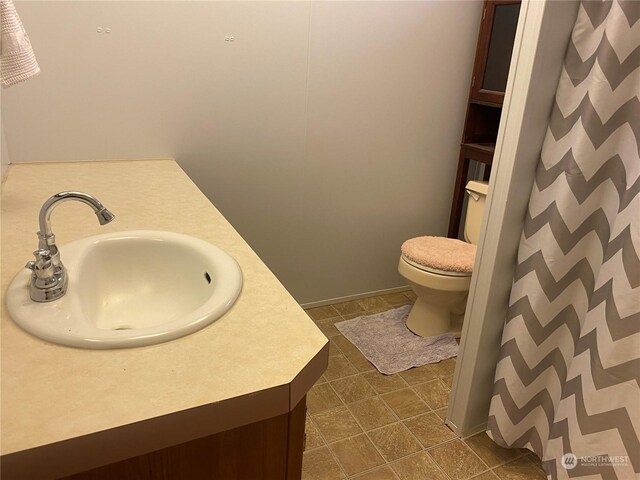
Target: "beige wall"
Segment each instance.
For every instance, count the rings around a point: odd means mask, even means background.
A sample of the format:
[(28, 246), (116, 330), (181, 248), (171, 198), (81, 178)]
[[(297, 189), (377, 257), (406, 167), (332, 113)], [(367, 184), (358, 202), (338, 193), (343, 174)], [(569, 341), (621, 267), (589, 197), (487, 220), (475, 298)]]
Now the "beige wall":
[[(401, 286), (403, 282), (396, 271), (400, 243), (413, 235), (445, 233), (481, 9), (481, 2), (96, 2), (28, 2), (15, 2), (34, 45), (42, 72), (39, 77), (3, 94), (2, 118), (12, 162), (139, 158), (173, 156), (261, 256), (299, 302), (307, 303)], [(111, 34), (97, 33), (97, 27), (111, 28)], [(225, 36), (234, 36), (235, 42), (225, 42)]]
[[(4, 180), (9, 163), (9, 158), (8, 151), (5, 138), (4, 131), (2, 124), (2, 120), (0, 117), (0, 181)], [(0, 111), (2, 106), (1, 99), (1, 93), (0, 96)]]
[(9, 158), (3, 130), (0, 125), (0, 158), (1, 172), (0, 170), (1, 179), (4, 180), (9, 163)]

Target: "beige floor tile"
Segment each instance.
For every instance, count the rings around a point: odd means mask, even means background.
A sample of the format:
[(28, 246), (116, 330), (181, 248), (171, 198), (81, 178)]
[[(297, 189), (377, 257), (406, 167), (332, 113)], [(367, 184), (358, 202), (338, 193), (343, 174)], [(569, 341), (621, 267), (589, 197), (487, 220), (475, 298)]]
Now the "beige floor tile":
[(329, 338), (335, 342), (335, 344), (343, 354), (358, 371), (363, 372), (376, 369), (366, 358), (355, 345), (352, 344), (348, 339), (338, 332), (339, 333)]
[(323, 334), (329, 338), (337, 335), (341, 335), (340, 331), (335, 327), (335, 323), (343, 321), (343, 318), (339, 317), (324, 319), (316, 321), (316, 324)]
[(384, 466), (370, 471), (358, 476), (352, 477), (355, 480), (397, 480), (397, 478), (388, 466)]
[(360, 313), (343, 314), (341, 315), (344, 320), (349, 320), (366, 315), (370, 315), (368, 313), (364, 312), (358, 312)]
[(391, 465), (400, 480), (449, 480), (447, 476), (442, 472), (432, 458), (425, 452), (420, 453), (404, 458), (396, 462)]
[(376, 313), (388, 310), (392, 308), (392, 306), (379, 296), (374, 296), (357, 300), (361, 306), (368, 314), (372, 313)]
[(442, 470), (453, 479), (460, 480), (464, 480), (480, 474), (488, 469), (475, 454), (460, 440), (455, 440), (427, 451)]
[(488, 471), (478, 476), (472, 478), (471, 480), (499, 480), (497, 476), (491, 471)]
[(451, 392), (449, 387), (439, 380), (434, 380), (429, 382), (417, 385), (413, 387), (417, 394), (434, 410), (444, 407), (448, 405), (449, 397)]
[(399, 373), (399, 374), (409, 385), (413, 385), (426, 382), (437, 378), (436, 373), (432, 370), (431, 365), (425, 365), (420, 367), (410, 369)]
[(464, 441), (488, 466), (492, 468), (511, 461), (523, 455), (523, 452), (519, 449), (512, 449), (504, 448), (496, 444), (486, 433), (483, 432), (465, 439)]
[(330, 304), (325, 306), (316, 307), (305, 310), (309, 317), (316, 321), (339, 316), (339, 314)]
[(316, 385), (310, 389), (307, 395), (307, 408), (309, 413), (312, 414), (324, 411), (342, 405), (341, 401), (329, 383), (324, 383), (319, 385)]
[(356, 369), (360, 372), (366, 372), (376, 370), (375, 366), (358, 350), (356, 351), (351, 351), (345, 355)]
[(453, 386), (454, 377), (453, 375), (449, 375), (449, 376), (439, 378), (445, 383), (446, 386), (448, 386), (450, 390)]
[(502, 480), (545, 480), (546, 476), (541, 469), (526, 457), (522, 457), (514, 461), (505, 465), (498, 467), (493, 470), (496, 475)]
[(321, 437), (316, 427), (311, 421), (310, 417), (307, 416), (305, 427), (305, 450), (310, 450), (324, 445), (324, 442)]
[(336, 336), (334, 337), (329, 338), (329, 357), (342, 354), (342, 352), (339, 348), (334, 340), (339, 337)]
[(401, 458), (421, 450), (421, 446), (408, 429), (401, 423), (396, 423), (368, 432), (369, 437), (388, 463)]
[(334, 480), (347, 478), (327, 447), (322, 447), (317, 449), (304, 452), (303, 458), (302, 480)]
[(402, 292), (398, 292), (396, 293), (386, 294), (379, 297), (389, 304), (395, 307), (405, 305), (410, 303), (409, 298)]
[(384, 401), (377, 396), (374, 396), (348, 405), (348, 408), (354, 417), (364, 429), (366, 431), (384, 426), (397, 421), (396, 417)]
[(354, 300), (335, 304), (332, 305), (338, 312), (341, 316), (355, 314), (362, 314), (366, 311), (361, 305), (359, 300)]
[(312, 421), (327, 443), (331, 443), (348, 437), (355, 436), (363, 431), (346, 407), (341, 407), (312, 415)]
[(370, 397), (375, 396), (376, 392), (373, 388), (361, 375), (338, 379), (330, 382), (332, 386), (340, 398), (347, 404), (355, 402)]
[(324, 374), (325, 378), (330, 381), (333, 380), (358, 373), (356, 369), (343, 354), (339, 354), (328, 358), (328, 366)]
[(407, 387), (407, 384), (399, 374), (391, 375), (385, 375), (376, 370), (362, 374), (362, 376), (371, 384), (378, 394), (384, 394)]
[(542, 467), (542, 463), (540, 459), (535, 453), (523, 448), (524, 449), (520, 449), (524, 456), (530, 460), (536, 467), (542, 471), (544, 471)]
[(429, 448), (457, 437), (456, 434), (449, 429), (444, 423), (442, 419), (432, 412), (416, 417), (404, 421), (404, 423), (425, 448)]
[(446, 377), (454, 374), (456, 363), (456, 357), (441, 361), (437, 363), (430, 365), (435, 374), (439, 377)]
[(349, 353), (356, 351), (360, 352), (351, 341), (342, 335), (340, 335), (333, 338), (334, 341), (338, 347), (344, 354)]
[(448, 407), (444, 407), (433, 411), (444, 421), (445, 419), (446, 421), (447, 410), (448, 412)]
[(343, 354), (352, 364), (359, 371), (369, 371), (375, 368), (356, 346), (351, 343), (346, 337), (340, 335), (333, 338), (336, 344)]
[(409, 290), (405, 292), (403, 292), (413, 303), (417, 298), (417, 297), (415, 293), (411, 290)]
[(332, 444), (328, 446), (337, 458), (340, 464), (348, 475), (354, 475), (384, 464), (385, 462), (367, 436), (363, 434), (353, 437)]
[(409, 388), (406, 388), (389, 393), (381, 396), (382, 398), (400, 419), (403, 419), (415, 416), (430, 411), (430, 408), (418, 397), (414, 391)]

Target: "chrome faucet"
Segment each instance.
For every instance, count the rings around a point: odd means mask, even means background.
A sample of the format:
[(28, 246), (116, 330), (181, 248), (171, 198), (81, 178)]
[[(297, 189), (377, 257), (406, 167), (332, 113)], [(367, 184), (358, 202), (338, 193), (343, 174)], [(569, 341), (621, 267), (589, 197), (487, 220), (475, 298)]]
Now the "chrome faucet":
[(74, 200), (87, 204), (93, 209), (101, 225), (105, 225), (116, 217), (108, 210), (94, 197), (88, 194), (80, 192), (60, 192), (49, 198), (43, 205), (39, 214), (39, 232), (37, 232), (39, 242), (38, 249), (34, 252), (35, 260), (27, 263), (26, 267), (32, 271), (32, 275), (30, 287), (30, 296), (33, 301), (40, 302), (47, 302), (60, 298), (65, 294), (68, 282), (66, 270), (60, 259), (60, 255), (51, 226), (51, 215), (56, 206), (65, 201)]

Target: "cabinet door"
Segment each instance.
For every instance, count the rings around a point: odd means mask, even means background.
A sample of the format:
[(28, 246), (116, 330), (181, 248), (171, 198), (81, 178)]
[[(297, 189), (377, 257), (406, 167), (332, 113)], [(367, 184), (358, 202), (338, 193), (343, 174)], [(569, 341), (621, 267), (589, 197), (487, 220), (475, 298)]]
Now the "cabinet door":
[(472, 84), (471, 99), (478, 101), (501, 105), (503, 103), (513, 47), (520, 9), (520, 0), (487, 0), (485, 4), (478, 42)]

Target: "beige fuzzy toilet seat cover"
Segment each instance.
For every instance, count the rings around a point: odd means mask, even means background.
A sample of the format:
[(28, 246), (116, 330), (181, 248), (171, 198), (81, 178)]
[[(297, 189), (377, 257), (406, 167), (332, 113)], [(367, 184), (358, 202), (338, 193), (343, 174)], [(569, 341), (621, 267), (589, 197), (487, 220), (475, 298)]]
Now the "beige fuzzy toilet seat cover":
[(476, 250), (476, 246), (460, 240), (443, 237), (423, 236), (410, 239), (406, 241), (402, 244), (401, 251), (404, 256), (411, 261), (430, 268), (445, 271), (465, 273), (472, 273)]

